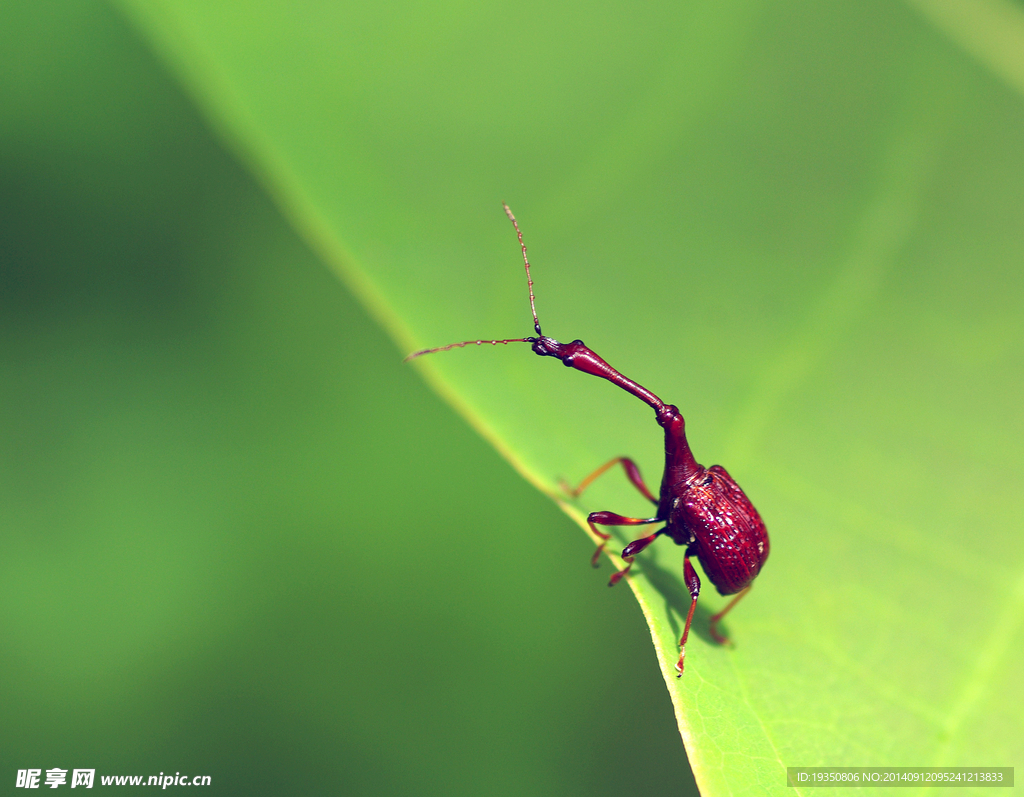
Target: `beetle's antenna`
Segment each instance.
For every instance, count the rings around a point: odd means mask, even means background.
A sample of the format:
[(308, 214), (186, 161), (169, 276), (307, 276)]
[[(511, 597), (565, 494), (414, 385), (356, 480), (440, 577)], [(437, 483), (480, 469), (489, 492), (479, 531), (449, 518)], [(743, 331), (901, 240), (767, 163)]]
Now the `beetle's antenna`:
[[(527, 278), (531, 309), (534, 320), (534, 326), (538, 336), (543, 336), (535, 307), (535, 299), (533, 289), (533, 283), (522, 234), (515, 218), (507, 204), (503, 203), (503, 208), (515, 228), (522, 251)], [(493, 345), (520, 342), (535, 343), (537, 338), (530, 337), (525, 338), (498, 340), (473, 340), (449, 344), (449, 345), (421, 350), (408, 355), (403, 361), (407, 361), (423, 355), (465, 346), (489, 344)]]
[(501, 344), (506, 344), (514, 342), (524, 342), (533, 343), (535, 339), (531, 338), (522, 338), (518, 339), (494, 340), (475, 340), (453, 343), (445, 346), (421, 350), (413, 353), (404, 358), (404, 362), (423, 355), (436, 352), (449, 350), (456, 347), (464, 347), (468, 345), (475, 345), (490, 344), (494, 345)]
[(523, 237), (516, 220), (508, 205), (503, 202), (503, 207), (508, 217), (513, 224), (517, 234), (522, 250), (528, 282), (528, 286), (531, 309), (534, 318), (536, 334), (542, 337), (542, 333), (535, 307), (535, 302), (533, 290), (533, 283), (530, 271), (530, 265), (527, 258), (527, 249), (523, 241)]

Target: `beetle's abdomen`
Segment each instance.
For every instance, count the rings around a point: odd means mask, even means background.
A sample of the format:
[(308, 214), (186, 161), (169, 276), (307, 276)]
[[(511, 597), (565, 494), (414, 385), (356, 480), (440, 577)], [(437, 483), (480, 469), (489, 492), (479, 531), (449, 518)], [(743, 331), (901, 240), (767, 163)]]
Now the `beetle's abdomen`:
[(703, 479), (688, 490), (683, 500), (687, 525), (696, 538), (695, 549), (704, 572), (722, 595), (734, 594), (746, 587), (758, 574), (769, 553), (769, 541), (765, 525), (757, 511), (738, 485), (721, 466), (715, 465), (708, 469)]

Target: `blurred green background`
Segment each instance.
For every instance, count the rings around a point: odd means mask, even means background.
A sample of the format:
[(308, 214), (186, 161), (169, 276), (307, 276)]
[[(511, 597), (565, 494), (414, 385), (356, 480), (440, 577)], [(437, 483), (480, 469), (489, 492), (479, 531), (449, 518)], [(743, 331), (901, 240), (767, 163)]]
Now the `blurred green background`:
[[(783, 792), (785, 765), (1024, 765), (1024, 535), (1024, 411), (1024, 105), (1024, 7), (1010, 0), (879, 2), (588, 4), (409, 3), (73, 2), (6, 2), (0, 10), (0, 545), (1, 757), (11, 787), (17, 768), (95, 767), (99, 774), (209, 773), (220, 792), (376, 794), (687, 794), (721, 794)], [(656, 483), (661, 435), (633, 398), (515, 348), (461, 351), (404, 365), (400, 356), (416, 346), (530, 333), (520, 261), (500, 200), (515, 209), (529, 244), (545, 333), (584, 340), (616, 366), (683, 408), (697, 459), (726, 464), (768, 520), (773, 552), (754, 592), (728, 620), (735, 648), (712, 645), (705, 623), (724, 602), (706, 583), (682, 680), (671, 676), (686, 599), (678, 549), (658, 544), (643, 554), (631, 582), (651, 629), (630, 594), (586, 567), (592, 544), (421, 383), (421, 373), (531, 482), (558, 500), (557, 478), (577, 479), (613, 454), (632, 454)], [(567, 512), (644, 510), (634, 491), (610, 475)]]
[[(94, 767), (103, 774), (209, 773), (216, 794), (614, 794), (626, 789), (672, 794), (691, 777), (642, 618), (628, 590), (611, 591), (587, 564), (592, 546), (569, 520), (531, 488), (432, 393), (222, 146), (122, 17), (102, 3), (28, 3), (2, 7), (0, 162), (0, 330), (0, 526), (2, 530), (0, 758), (5, 789), (14, 790), (16, 769)], [(643, 766), (614, 767), (611, 754)]]

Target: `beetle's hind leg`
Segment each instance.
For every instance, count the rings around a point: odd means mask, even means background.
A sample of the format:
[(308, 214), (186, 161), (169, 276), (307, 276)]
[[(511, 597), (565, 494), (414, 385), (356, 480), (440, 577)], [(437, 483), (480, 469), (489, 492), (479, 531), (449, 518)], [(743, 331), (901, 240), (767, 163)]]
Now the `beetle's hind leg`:
[(744, 588), (730, 601), (722, 611), (712, 616), (710, 620), (710, 632), (712, 637), (720, 644), (727, 644), (729, 641), (727, 637), (720, 634), (717, 630), (717, 625), (722, 618), (750, 591), (752, 585), (749, 584)]

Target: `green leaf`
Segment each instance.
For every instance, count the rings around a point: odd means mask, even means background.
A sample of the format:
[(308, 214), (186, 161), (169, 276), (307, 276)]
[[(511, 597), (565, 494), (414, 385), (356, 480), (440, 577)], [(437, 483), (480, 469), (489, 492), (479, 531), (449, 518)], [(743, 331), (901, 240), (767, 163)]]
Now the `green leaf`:
[[(1024, 765), (1024, 691), (1015, 665), (1024, 655), (1024, 510), (1021, 391), (1024, 384), (1024, 223), (1024, 122), (1021, 7), (1010, 3), (767, 3), (744, 0), (710, 4), (316, 4), (122, 0), (123, 6), (287, 214), (406, 351), (464, 339), (525, 336), (532, 331), (517, 244), (499, 203), (507, 200), (519, 218), (534, 267), (538, 309), (546, 333), (564, 340), (581, 337), (613, 365), (683, 409), (697, 460), (725, 464), (762, 511), (772, 536), (772, 554), (755, 588), (726, 622), (735, 647), (710, 643), (706, 621), (725, 599), (702, 594), (683, 679), (675, 679), (676, 642), (690, 601), (681, 580), (681, 552), (663, 540), (641, 555), (630, 582), (647, 618), (697, 782), (705, 795), (782, 791), (786, 766)], [(621, 391), (512, 346), (438, 354), (414, 365), (523, 475), (580, 521), (592, 509), (642, 513), (646, 503), (616, 475), (605, 476), (578, 504), (565, 502), (558, 479), (577, 480), (613, 455), (631, 455), (657, 484), (661, 437), (649, 410)]]

